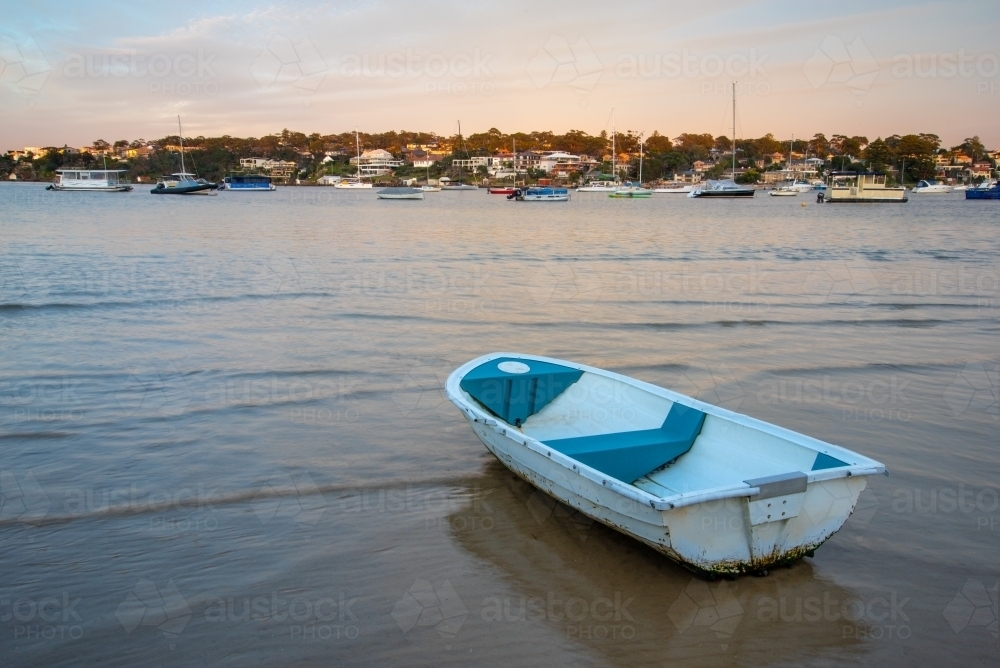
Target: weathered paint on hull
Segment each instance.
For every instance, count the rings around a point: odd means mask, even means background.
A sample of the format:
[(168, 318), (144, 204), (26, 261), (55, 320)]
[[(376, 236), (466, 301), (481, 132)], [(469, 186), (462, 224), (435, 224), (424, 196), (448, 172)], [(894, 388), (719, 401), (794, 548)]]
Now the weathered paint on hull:
[(752, 573), (760, 574), (776, 566), (790, 563), (809, 555), (841, 527), (853, 511), (859, 495), (866, 485), (866, 479), (859, 476), (812, 482), (802, 496), (796, 516), (786, 520), (752, 524), (749, 497), (727, 499), (660, 511), (630, 499), (570, 471), (532, 450), (500, 430), (465, 416), (473, 430), (488, 449), (511, 471), (540, 490), (609, 527), (636, 539), (699, 574), (711, 576), (735, 576)]

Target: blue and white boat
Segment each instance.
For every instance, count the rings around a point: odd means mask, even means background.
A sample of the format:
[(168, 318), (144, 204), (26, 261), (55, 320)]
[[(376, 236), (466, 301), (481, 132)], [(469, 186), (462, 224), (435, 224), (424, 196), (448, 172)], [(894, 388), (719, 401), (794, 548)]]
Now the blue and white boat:
[(991, 184), (985, 182), (977, 187), (969, 187), (965, 192), (965, 198), (968, 200), (974, 199), (983, 200), (1000, 200), (1000, 182), (994, 182)]
[(568, 188), (540, 187), (517, 188), (514, 193), (507, 196), (507, 199), (511, 199), (519, 201), (537, 201), (560, 202), (569, 201), (570, 197)]
[(271, 177), (264, 175), (255, 175), (233, 174), (225, 177), (223, 185), (219, 187), (226, 190), (242, 192), (272, 192), (276, 190)]
[(852, 451), (619, 374), (559, 359), (512, 353), (493, 353), (467, 362), (452, 373), (445, 384), (448, 398), (458, 407), (484, 445), (514, 473), (561, 502), (644, 543), (695, 571), (728, 575), (755, 573), (808, 556), (841, 528), (853, 510), (869, 475), (886, 472), (883, 464)]

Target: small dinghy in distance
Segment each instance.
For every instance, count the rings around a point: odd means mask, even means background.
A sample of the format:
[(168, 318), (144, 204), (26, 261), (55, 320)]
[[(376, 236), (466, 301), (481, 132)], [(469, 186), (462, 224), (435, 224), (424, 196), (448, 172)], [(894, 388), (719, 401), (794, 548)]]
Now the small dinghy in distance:
[(424, 196), (424, 192), (421, 188), (401, 187), (386, 187), (376, 192), (378, 199), (389, 200), (423, 200)]
[(725, 575), (765, 572), (768, 568), (809, 555), (845, 524), (866, 484), (865, 476), (886, 472), (882, 464), (854, 452), (615, 373), (557, 359), (510, 353), (495, 353), (472, 360), (451, 373), (446, 384), (447, 396), (462, 412), (483, 444), (517, 475), (558, 500), (611, 527), (637, 539), (694, 571)]

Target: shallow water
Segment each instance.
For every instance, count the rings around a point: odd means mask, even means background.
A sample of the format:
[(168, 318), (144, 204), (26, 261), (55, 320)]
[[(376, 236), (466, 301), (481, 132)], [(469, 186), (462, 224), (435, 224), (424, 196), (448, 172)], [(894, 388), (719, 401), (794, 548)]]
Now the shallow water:
[[(959, 194), (919, 196), (900, 206), (816, 206), (813, 196), (701, 202), (669, 194), (646, 200), (611, 200), (600, 194), (575, 194), (570, 203), (514, 203), (480, 192), (432, 192), (421, 202), (382, 202), (371, 194), (307, 188), (201, 197), (46, 192), (38, 184), (0, 184), (0, 573), (0, 662), (4, 665), (204, 665), (453, 664), (646, 665), (996, 664), (1000, 530), (998, 410), (1000, 211), (989, 202), (966, 202)], [(706, 583), (651, 550), (569, 510), (514, 477), (488, 453), (440, 390), (448, 372), (472, 357), (497, 350), (537, 353), (612, 369), (859, 451), (886, 464), (892, 475), (871, 479), (852, 518), (814, 557), (761, 578)]]

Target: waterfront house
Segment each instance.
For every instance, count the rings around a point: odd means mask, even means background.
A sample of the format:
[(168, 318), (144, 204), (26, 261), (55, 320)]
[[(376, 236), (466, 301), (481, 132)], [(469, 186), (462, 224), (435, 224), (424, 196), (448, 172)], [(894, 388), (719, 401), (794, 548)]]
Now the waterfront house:
[(395, 158), (390, 152), (383, 149), (370, 149), (363, 152), (360, 157), (354, 157), (350, 159), (350, 164), (358, 166), (360, 175), (363, 176), (378, 176), (386, 174), (403, 165), (403, 161)]

